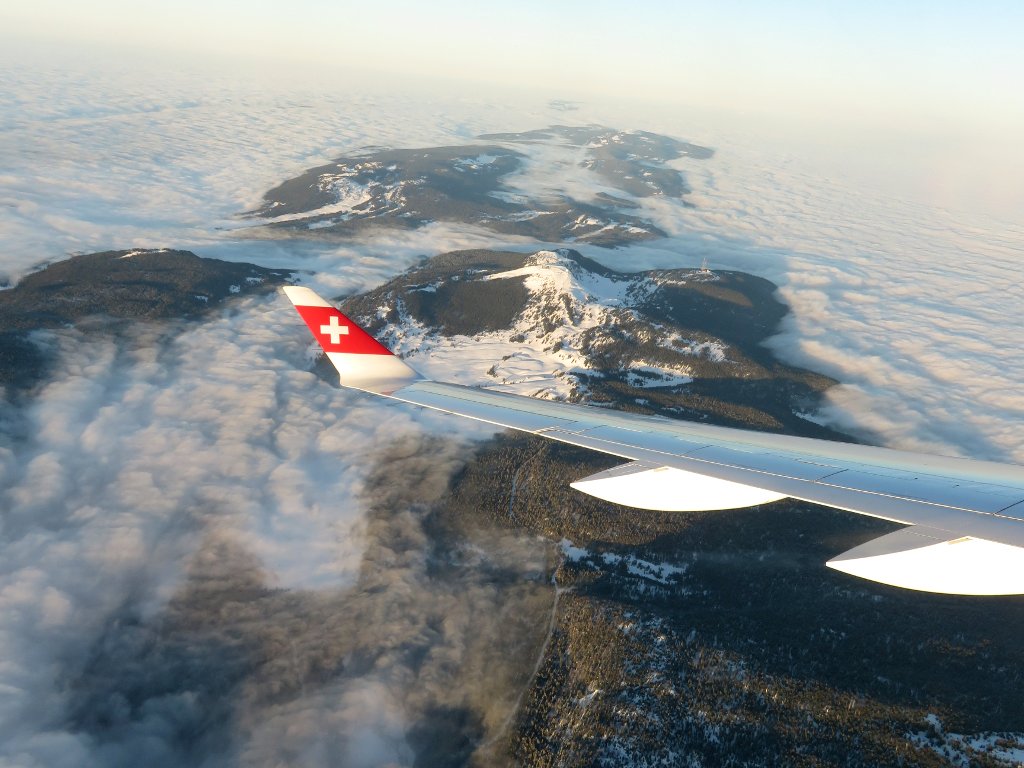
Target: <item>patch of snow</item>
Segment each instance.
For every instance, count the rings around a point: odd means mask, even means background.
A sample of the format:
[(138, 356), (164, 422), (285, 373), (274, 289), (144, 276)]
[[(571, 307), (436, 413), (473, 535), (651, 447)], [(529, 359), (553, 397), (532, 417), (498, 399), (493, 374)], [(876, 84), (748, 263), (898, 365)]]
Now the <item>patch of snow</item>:
[(640, 360), (631, 362), (628, 370), (629, 374), (628, 379), (631, 386), (643, 388), (678, 386), (692, 382), (693, 378), (689, 375), (690, 370), (684, 366), (674, 367), (662, 366)]
[(706, 358), (714, 362), (726, 362), (725, 346), (719, 342), (709, 341), (700, 342), (675, 335), (659, 342), (659, 346), (669, 349), (680, 354)]
[(570, 226), (571, 231), (587, 227), (600, 227), (605, 223), (594, 217), (583, 214), (576, 218)]
[(909, 734), (908, 739), (918, 747), (931, 750), (952, 765), (964, 768), (976, 764), (979, 758), (984, 757), (988, 764), (1011, 766), (1024, 766), (1024, 733), (1004, 732), (987, 732), (970, 735), (945, 732), (940, 718), (931, 712), (923, 719), (930, 729)]
[(239, 285), (231, 285), (229, 288), (230, 293), (234, 294), (238, 294), (241, 290), (241, 286)]
[(607, 552), (597, 555), (584, 548), (575, 546), (570, 540), (562, 538), (558, 546), (566, 561), (573, 563), (579, 563), (585, 561), (595, 562), (599, 560), (609, 567), (616, 567), (623, 563), (629, 574), (666, 585), (675, 583), (676, 578), (686, 573), (688, 569), (688, 564), (676, 565), (665, 563), (656, 563), (642, 559), (632, 555), (621, 555)]
[[(617, 223), (608, 223), (595, 230), (586, 233), (583, 237), (588, 238), (605, 233), (616, 232), (624, 232), (634, 234), (651, 234), (648, 229), (632, 225), (628, 225)], [(574, 224), (573, 229), (578, 228)]]
[(477, 170), (481, 166), (492, 165), (500, 156), (486, 154), (482, 154), (472, 158), (459, 158), (455, 160), (454, 167), (458, 170), (462, 170), (466, 169), (473, 170)]
[(127, 252), (118, 258), (125, 259), (148, 253), (167, 253), (171, 249), (165, 248), (158, 249), (138, 249)]
[(329, 192), (335, 197), (335, 202), (313, 210), (272, 216), (275, 222), (293, 221), (335, 214), (349, 214), (358, 206), (366, 204), (373, 199), (379, 185), (359, 183), (352, 178), (355, 174), (356, 170), (347, 170), (336, 174), (322, 174), (317, 181), (321, 191)]
[(824, 426), (828, 424), (827, 420), (820, 416), (820, 415), (808, 412), (794, 411), (794, 415), (802, 419), (818, 425)]
[(686, 573), (688, 565), (684, 564), (679, 566), (663, 563), (655, 563), (632, 556), (621, 556), (610, 553), (603, 553), (602, 558), (606, 564), (614, 566), (624, 562), (630, 574), (653, 580), (666, 585), (672, 583), (675, 577)]
[(570, 540), (563, 538), (559, 543), (559, 547), (565, 559), (571, 562), (576, 562), (591, 557), (591, 553), (587, 549), (575, 546)]
[(356, 180), (357, 174), (365, 170), (372, 170), (378, 164), (360, 164), (337, 173), (320, 174), (317, 184), (320, 190), (329, 193), (334, 198), (333, 202), (316, 209), (288, 214), (272, 215), (268, 217), (275, 222), (295, 221), (332, 216), (331, 220), (310, 222), (307, 228), (318, 229), (334, 225), (349, 218), (379, 214), (385, 211), (400, 209), (408, 203), (403, 191), (410, 186), (423, 185), (426, 180), (422, 178), (404, 180), (391, 184), (385, 184), (375, 181), (364, 183)]

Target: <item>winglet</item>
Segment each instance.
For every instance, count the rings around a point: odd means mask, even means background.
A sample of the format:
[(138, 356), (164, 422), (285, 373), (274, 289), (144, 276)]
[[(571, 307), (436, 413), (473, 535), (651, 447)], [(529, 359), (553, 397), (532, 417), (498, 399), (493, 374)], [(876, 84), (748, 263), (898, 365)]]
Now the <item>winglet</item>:
[(381, 394), (389, 394), (400, 388), (423, 378), (354, 322), (309, 288), (298, 286), (287, 286), (282, 288), (339, 374), (340, 383), (344, 386)]

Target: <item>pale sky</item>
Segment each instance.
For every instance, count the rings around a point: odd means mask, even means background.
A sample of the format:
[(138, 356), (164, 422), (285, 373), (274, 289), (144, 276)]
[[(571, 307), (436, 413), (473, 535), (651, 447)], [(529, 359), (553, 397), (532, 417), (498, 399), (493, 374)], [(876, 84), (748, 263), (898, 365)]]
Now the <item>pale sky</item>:
[(7, 34), (158, 46), (169, 51), (201, 51), (363, 67), (397, 73), (416, 73), (580, 91), (600, 91), (719, 105), (829, 111), (835, 103), (877, 114), (893, 110), (948, 116), (977, 111), (992, 119), (1023, 119), (1024, 100), (1018, 97), (1024, 74), (1024, 4), (1017, 2), (818, 2), (803, 0), (760, 2), (607, 2), (603, 0), (523, 0), (513, 3), (472, 3), (461, 0), (358, 2), (238, 0), (92, 0), (88, 4), (63, 0), (33, 0), (0, 10)]
[(1024, 202), (1024, 158), (1017, 137), (1024, 134), (1024, 44), (1024, 3), (988, 1), (825, 2), (809, 0), (614, 3), (603, 0), (525, 0), (488, 4), (454, 0), (369, 2), (237, 0), (95, 0), (85, 3), (62, 0), (34, 0), (28, 3), (8, 3), (0, 13), (0, 36), (17, 39), (99, 43), (111, 50), (129, 45), (174, 54), (214, 54), (221, 57), (336, 68), (351, 73), (377, 72), (402, 77), (434, 77), (472, 85), (511, 86), (564, 98), (632, 99), (798, 122), (826, 132), (869, 135), (868, 143), (907, 142), (907, 152), (928, 152), (977, 175), (978, 166), (988, 169), (972, 182), (980, 194), (996, 196), (1007, 211)]

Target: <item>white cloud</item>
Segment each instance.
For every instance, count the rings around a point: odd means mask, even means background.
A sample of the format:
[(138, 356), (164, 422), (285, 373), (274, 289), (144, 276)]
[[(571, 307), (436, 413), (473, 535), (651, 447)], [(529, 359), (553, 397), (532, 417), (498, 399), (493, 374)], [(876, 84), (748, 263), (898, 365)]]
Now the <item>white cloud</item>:
[[(246, 224), (235, 215), (256, 206), (267, 189), (305, 169), (365, 145), (418, 146), (449, 143), (519, 123), (525, 118), (518, 106), (425, 93), (379, 94), (348, 81), (325, 89), (322, 83), (307, 83), (275, 77), (242, 79), (233, 70), (220, 73), (161, 70), (142, 58), (129, 67), (94, 61), (85, 81), (58, 59), (47, 68), (10, 60), (0, 71), (0, 93), (18, 94), (0, 102), (0, 232), (6, 247), (0, 275), (16, 276), (41, 261), (61, 257), (70, 252), (139, 246), (222, 248), (231, 231)], [(429, 235), (413, 235), (422, 254), (433, 250)], [(273, 246), (249, 244), (254, 252)]]
[[(116, 617), (127, 611), (140, 621), (166, 625), (159, 617), (195, 576), (195, 568), (224, 568), (217, 580), (240, 578), (218, 554), (204, 566), (201, 554), (215, 542), (254, 560), (265, 588), (293, 595), (294, 619), (307, 626), (319, 609), (302, 605), (326, 599), (404, 600), (414, 592), (417, 609), (404, 611), (403, 631), (417, 634), (425, 613), (454, 616), (465, 604), (442, 592), (439, 599), (425, 574), (421, 544), (403, 560), (386, 556), (380, 578), (397, 586), (380, 598), (360, 598), (356, 580), (367, 576), (366, 541), (390, 548), (390, 534), (367, 532), (366, 473), (385, 470), (373, 455), (390, 445), (407, 446), (387, 461), (403, 466), (403, 477), (419, 476), (410, 490), (393, 480), (389, 492), (399, 505), (438, 497), (466, 454), (466, 438), (489, 432), (466, 424), (462, 438), (423, 450), (415, 411), (368, 402), (364, 396), (332, 387), (307, 370), (305, 334), (286, 301), (273, 296), (244, 301), (225, 314), (202, 324), (138, 325), (120, 338), (68, 330), (53, 333), (56, 374), (24, 412), (30, 439), (9, 445), (3, 456), (5, 522), (0, 547), (0, 640), (5, 650), (0, 669), (0, 743), (7, 758), (21, 754), (45, 763), (54, 744), (69, 741), (49, 724), (80, 709), (79, 699), (97, 685), (98, 697), (112, 672), (90, 673), (110, 636), (124, 644)], [(357, 711), (361, 725), (334, 739), (356, 764), (371, 765), (386, 743), (402, 744), (404, 721), (357, 703), (369, 679), (354, 674), (336, 702), (325, 696), (303, 715), (349, 722)], [(70, 728), (76, 745), (68, 754), (115, 760), (112, 749), (157, 763), (180, 758), (174, 732), (133, 707), (117, 739), (90, 727)], [(289, 707), (270, 715), (253, 703), (247, 716), (281, 721), (278, 750), (298, 744), (288, 736)], [(201, 717), (209, 703), (195, 702), (182, 714), (153, 710), (153, 718)], [(519, 551), (517, 567), (540, 571), (544, 562)], [(55, 667), (66, 677), (87, 676), (70, 689), (54, 684)], [(452, 429), (442, 416), (424, 415), (434, 431)], [(422, 538), (415, 517), (395, 530)], [(370, 711), (380, 713), (379, 736), (369, 737)], [(397, 703), (379, 705), (406, 711), (404, 687), (398, 684)], [(385, 631), (370, 620), (347, 631)], [(189, 663), (213, 666), (200, 647)], [(495, 599), (485, 584), (475, 607)], [(161, 661), (150, 659), (144, 666), (156, 675)], [(127, 669), (138, 646), (125, 647)], [(407, 661), (398, 656), (392, 671), (401, 672)], [(133, 680), (126, 678), (124, 695), (131, 695)], [(348, 612), (331, 611), (345, 623)], [(471, 630), (486, 633), (484, 621)]]

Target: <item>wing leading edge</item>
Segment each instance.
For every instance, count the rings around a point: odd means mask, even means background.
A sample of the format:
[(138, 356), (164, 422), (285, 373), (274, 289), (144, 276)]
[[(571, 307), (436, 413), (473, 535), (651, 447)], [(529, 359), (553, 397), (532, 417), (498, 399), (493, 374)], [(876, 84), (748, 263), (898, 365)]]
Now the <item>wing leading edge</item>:
[(340, 374), (341, 384), (412, 404), (483, 421), (621, 457), (627, 464), (572, 483), (573, 488), (603, 499), (638, 508), (674, 511), (738, 508), (789, 497), (884, 519), (910, 526), (857, 547), (826, 563), (837, 570), (891, 585), (932, 592), (981, 595), (1024, 594), (1024, 467), (712, 426), (652, 416), (639, 416), (593, 407), (552, 402), (488, 390), (426, 380), (332, 306), (307, 288), (285, 287), (285, 291)]

